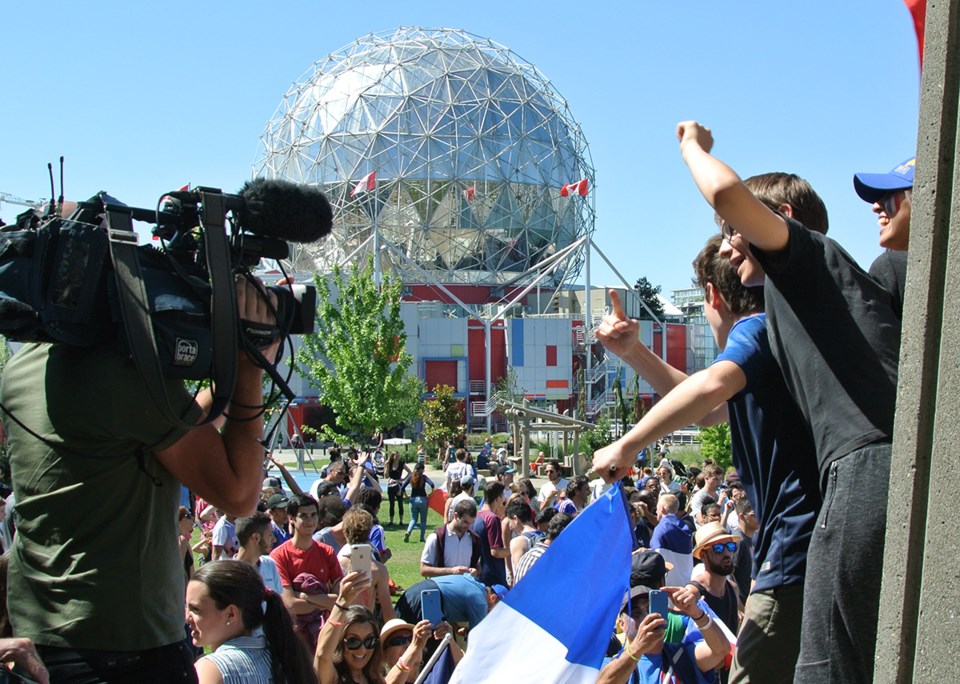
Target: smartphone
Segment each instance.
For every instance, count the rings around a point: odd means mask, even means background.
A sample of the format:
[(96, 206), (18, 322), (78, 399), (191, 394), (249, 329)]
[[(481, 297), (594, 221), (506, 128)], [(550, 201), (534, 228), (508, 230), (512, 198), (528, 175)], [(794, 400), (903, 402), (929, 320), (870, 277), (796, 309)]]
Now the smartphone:
[(666, 620), (669, 609), (668, 606), (668, 594), (659, 590), (649, 590), (649, 613), (656, 613)]
[(443, 615), (441, 605), (441, 599), (439, 590), (433, 589), (428, 589), (421, 592), (421, 616), (423, 620), (427, 620), (431, 623), (431, 628), (436, 628), (443, 619)]
[(350, 557), (351, 565), (351, 570), (357, 572), (361, 572), (369, 576), (371, 573), (371, 546), (368, 544), (356, 544), (351, 546), (351, 553)]

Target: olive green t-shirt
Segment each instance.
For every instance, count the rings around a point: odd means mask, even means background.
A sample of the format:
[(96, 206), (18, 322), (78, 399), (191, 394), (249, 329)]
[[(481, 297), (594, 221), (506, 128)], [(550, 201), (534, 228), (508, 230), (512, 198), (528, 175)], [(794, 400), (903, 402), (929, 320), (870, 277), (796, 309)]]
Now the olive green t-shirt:
[[(139, 651), (173, 643), (184, 639), (184, 578), (177, 536), (180, 484), (147, 452), (141, 460), (133, 454), (146, 447), (166, 448), (183, 436), (184, 430), (172, 429), (152, 402), (134, 365), (113, 345), (85, 348), (44, 344), (27, 344), (14, 355), (5, 368), (0, 389), (3, 404), (23, 424), (56, 447), (51, 447), (27, 432), (7, 415), (2, 416), (10, 447), (12, 477), (16, 499), (17, 533), (11, 554), (8, 584), (8, 609), (15, 634), (49, 646), (116, 651)], [(193, 399), (180, 382), (169, 381), (171, 405), (189, 407)], [(196, 409), (185, 420), (196, 418)]]

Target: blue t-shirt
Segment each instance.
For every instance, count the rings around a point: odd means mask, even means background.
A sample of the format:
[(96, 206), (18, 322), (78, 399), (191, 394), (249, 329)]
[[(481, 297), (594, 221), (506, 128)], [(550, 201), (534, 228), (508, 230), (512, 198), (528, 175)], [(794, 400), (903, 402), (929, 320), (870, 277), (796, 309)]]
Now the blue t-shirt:
[(735, 363), (746, 375), (746, 387), (728, 401), (733, 461), (748, 497), (753, 504), (759, 527), (754, 537), (754, 590), (766, 590), (803, 583), (807, 550), (820, 505), (819, 480), (814, 442), (802, 414), (788, 392), (781, 372), (768, 343), (765, 314), (740, 319), (731, 329), (726, 346), (714, 363), (725, 361)]
[(467, 622), (471, 630), (487, 615), (486, 587), (470, 574), (463, 575), (447, 575), (431, 578), (441, 592), (442, 605), (444, 617), (448, 622), (454, 623)]
[(675, 514), (666, 514), (655, 528), (650, 541), (650, 549), (664, 549), (681, 554), (691, 554), (693, 548), (692, 535)]

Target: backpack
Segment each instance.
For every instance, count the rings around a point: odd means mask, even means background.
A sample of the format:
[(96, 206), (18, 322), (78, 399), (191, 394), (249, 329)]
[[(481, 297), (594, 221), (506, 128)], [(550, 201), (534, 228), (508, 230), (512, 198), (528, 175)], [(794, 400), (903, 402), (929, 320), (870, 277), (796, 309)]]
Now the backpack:
[[(436, 567), (444, 567), (444, 552), (445, 546), (446, 526), (444, 525), (435, 530), (437, 542), (437, 547)], [(467, 529), (467, 533), (471, 536), (472, 546), (470, 563), (470, 567), (479, 567), (480, 556), (481, 552), (480, 544), (481, 544), (479, 536), (472, 530)]]

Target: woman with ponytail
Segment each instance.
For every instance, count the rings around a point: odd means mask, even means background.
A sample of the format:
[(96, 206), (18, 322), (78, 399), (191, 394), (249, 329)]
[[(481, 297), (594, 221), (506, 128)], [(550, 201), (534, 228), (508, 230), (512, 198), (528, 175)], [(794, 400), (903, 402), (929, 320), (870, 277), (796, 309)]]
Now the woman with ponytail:
[(257, 570), (248, 563), (229, 560), (222, 560), (205, 565), (198, 570), (188, 585), (186, 618), (194, 645), (210, 647), (214, 652), (196, 661), (199, 684), (286, 684), (315, 683), (316, 679), (305, 647), (293, 631), (292, 621), (279, 596), (265, 587)]

